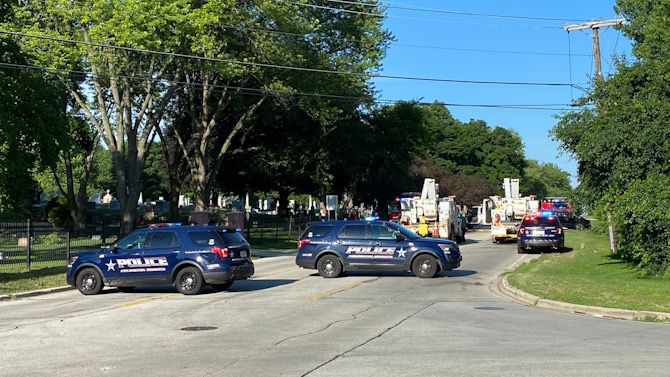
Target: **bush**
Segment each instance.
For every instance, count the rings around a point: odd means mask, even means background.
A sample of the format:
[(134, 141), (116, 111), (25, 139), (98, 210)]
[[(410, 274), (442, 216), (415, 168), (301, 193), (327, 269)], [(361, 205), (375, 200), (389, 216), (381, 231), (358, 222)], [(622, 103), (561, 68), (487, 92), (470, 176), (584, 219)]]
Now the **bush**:
[(629, 188), (615, 203), (613, 214), (613, 220), (616, 227), (618, 248), (618, 252), (623, 259), (633, 262), (641, 271), (648, 275), (661, 275), (670, 271), (670, 212), (667, 207), (670, 202), (670, 176), (659, 175), (648, 179)]
[(45, 209), (47, 215), (47, 219), (50, 223), (58, 225), (62, 225), (71, 220), (71, 216), (68, 204), (66, 198), (62, 196), (58, 196), (49, 201)]
[(61, 242), (62, 240), (59, 234), (55, 232), (50, 234), (38, 237), (38, 243), (42, 244), (51, 245), (57, 244)]

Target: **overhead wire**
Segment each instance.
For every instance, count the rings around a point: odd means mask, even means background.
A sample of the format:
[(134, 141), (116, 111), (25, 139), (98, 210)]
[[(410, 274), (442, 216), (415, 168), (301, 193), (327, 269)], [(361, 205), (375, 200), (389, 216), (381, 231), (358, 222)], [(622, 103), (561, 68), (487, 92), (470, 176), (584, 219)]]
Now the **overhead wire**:
[[(392, 9), (410, 10), (427, 12), (460, 15), (480, 17), (497, 18), (513, 20), (534, 21), (555, 23), (556, 22), (566, 22), (571, 21), (571, 19), (559, 18), (533, 17), (523, 16), (515, 16), (499, 15), (476, 13), (454, 11), (432, 8), (422, 7), (411, 5), (385, 1), (380, 1), (380, 4), (390, 4), (385, 7)], [(359, 2), (347, 0), (324, 0), (327, 2), (345, 4), (374, 7), (377, 7), (377, 4)]]
[[(110, 78), (119, 78), (137, 81), (149, 81), (188, 86), (204, 87), (206, 84), (181, 81), (170, 80), (147, 76), (132, 76), (116, 74), (106, 74), (100, 73), (94, 74), (90, 72), (80, 71), (74, 71), (30, 65), (0, 62), (0, 67), (11, 69), (27, 69), (40, 72), (49, 72), (54, 74), (73, 75), (83, 78), (95, 77)], [(267, 89), (243, 87), (217, 84), (209, 84), (208, 87), (225, 91), (233, 91), (247, 95), (282, 95), (326, 98), (330, 100), (341, 101), (361, 101), (370, 100), (370, 98), (364, 97), (302, 92), (286, 90)], [(436, 102), (445, 106), (464, 107), (473, 107), (530, 110), (541, 110), (562, 111), (566, 110), (572, 105), (564, 104), (474, 104), (452, 103)], [(403, 100), (372, 98), (372, 101), (376, 103), (388, 103), (415, 102), (419, 104), (431, 104), (435, 102), (424, 102)]]
[(86, 45), (96, 47), (107, 48), (158, 55), (207, 61), (268, 68), (284, 69), (307, 72), (354, 76), (361, 78), (372, 78), (434, 82), (476, 84), (501, 85), (530, 86), (573, 87), (582, 90), (580, 87), (570, 83), (552, 83), (530, 82), (494, 81), (452, 79), (387, 75), (346, 71), (340, 71), (302, 67), (286, 66), (275, 64), (261, 63), (235, 60), (231, 59), (211, 58), (193, 55), (142, 49), (98, 43), (73, 40), (69, 39), (36, 35), (32, 34), (0, 30), (0, 34), (4, 34), (64, 42)]
[(421, 18), (379, 14), (370, 12), (359, 11), (337, 8), (307, 3), (301, 3), (289, 0), (276, 0), (277, 2), (281, 2), (298, 6), (335, 11), (346, 13), (364, 15), (380, 18), (391, 18), (427, 22), (453, 24), (479, 26), (496, 27), (519, 28), (546, 29), (559, 29), (563, 26), (546, 26), (524, 25), (489, 24), (481, 23), (456, 21), (429, 19)]

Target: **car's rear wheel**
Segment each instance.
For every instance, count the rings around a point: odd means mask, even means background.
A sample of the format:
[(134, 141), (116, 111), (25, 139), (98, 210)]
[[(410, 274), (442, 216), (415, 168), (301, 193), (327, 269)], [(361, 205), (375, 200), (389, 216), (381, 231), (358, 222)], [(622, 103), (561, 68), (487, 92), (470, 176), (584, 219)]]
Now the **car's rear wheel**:
[(333, 278), (337, 277), (341, 274), (342, 270), (342, 266), (338, 258), (332, 255), (327, 255), (322, 257), (318, 260), (317, 267), (319, 273), (322, 277), (327, 278)]
[(102, 289), (104, 285), (100, 273), (96, 269), (92, 268), (86, 268), (79, 273), (77, 277), (77, 282), (76, 286), (81, 293), (85, 295), (94, 295), (99, 293)]
[(210, 284), (213, 289), (217, 291), (224, 291), (228, 289), (233, 285), (234, 281), (231, 281), (227, 282), (219, 284)]
[(519, 244), (517, 244), (517, 248), (518, 254), (524, 254), (525, 252), (524, 248)]
[(203, 288), (204, 282), (202, 275), (198, 269), (194, 267), (186, 267), (181, 270), (177, 274), (175, 283), (177, 290), (181, 293), (185, 295), (193, 295), (197, 294), (201, 292)]
[(416, 276), (420, 278), (433, 278), (438, 271), (438, 266), (437, 262), (435, 258), (429, 255), (421, 255), (416, 258), (412, 264), (412, 269)]

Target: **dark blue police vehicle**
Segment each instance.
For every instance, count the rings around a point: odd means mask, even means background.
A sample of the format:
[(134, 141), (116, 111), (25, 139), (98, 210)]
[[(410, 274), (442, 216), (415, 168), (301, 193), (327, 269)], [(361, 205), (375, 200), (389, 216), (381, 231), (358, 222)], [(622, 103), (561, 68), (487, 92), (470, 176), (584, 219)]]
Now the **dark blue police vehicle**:
[(89, 295), (100, 293), (104, 285), (116, 287), (123, 291), (132, 290), (135, 286), (158, 285), (174, 285), (180, 293), (188, 295), (200, 293), (206, 283), (216, 290), (224, 290), (229, 288), (235, 280), (246, 279), (254, 274), (254, 266), (251, 260), (249, 244), (236, 229), (219, 228), (207, 226), (180, 226), (176, 224), (166, 224), (167, 226), (138, 229), (109, 246), (105, 246), (101, 250), (78, 253), (70, 259), (66, 277), (68, 284), (77, 287), (82, 294)]
[(521, 254), (533, 250), (549, 249), (563, 251), (564, 249), (565, 236), (562, 225), (559, 219), (553, 211), (540, 211), (531, 213), (525, 215), (518, 229), (517, 238), (517, 243), (518, 253)]
[(296, 262), (298, 266), (310, 269), (317, 269), (320, 275), (326, 278), (334, 278), (349, 270), (389, 270), (412, 271), (420, 278), (431, 278), (441, 270), (451, 270), (459, 267), (462, 259), (458, 245), (453, 241), (435, 238), (423, 238), (411, 231), (395, 223), (384, 221), (357, 221), (329, 221), (314, 223), (309, 226), (300, 238)]

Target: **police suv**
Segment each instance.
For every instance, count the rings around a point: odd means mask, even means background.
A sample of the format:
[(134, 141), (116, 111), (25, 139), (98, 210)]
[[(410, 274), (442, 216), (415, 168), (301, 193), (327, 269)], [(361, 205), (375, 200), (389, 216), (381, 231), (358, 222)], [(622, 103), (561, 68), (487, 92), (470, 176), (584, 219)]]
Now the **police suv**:
[(334, 278), (349, 270), (389, 270), (412, 271), (420, 278), (431, 278), (441, 270), (451, 270), (459, 267), (462, 259), (458, 245), (450, 240), (434, 238), (423, 238), (411, 231), (395, 223), (375, 220), (368, 221), (358, 220), (354, 221), (325, 221), (311, 224), (298, 240), (298, 252), (295, 263), (302, 268), (317, 269), (320, 275), (326, 278)]
[(104, 285), (116, 287), (123, 291), (132, 290), (135, 286), (158, 285), (174, 285), (180, 293), (188, 295), (200, 293), (206, 283), (216, 290), (224, 290), (229, 288), (235, 280), (246, 279), (254, 274), (254, 266), (251, 260), (249, 244), (236, 229), (218, 228), (207, 226), (179, 226), (179, 224), (165, 224), (166, 226), (139, 229), (109, 246), (104, 246), (101, 250), (79, 253), (70, 259), (66, 277), (68, 284), (77, 287), (82, 294), (89, 295), (100, 293)]

